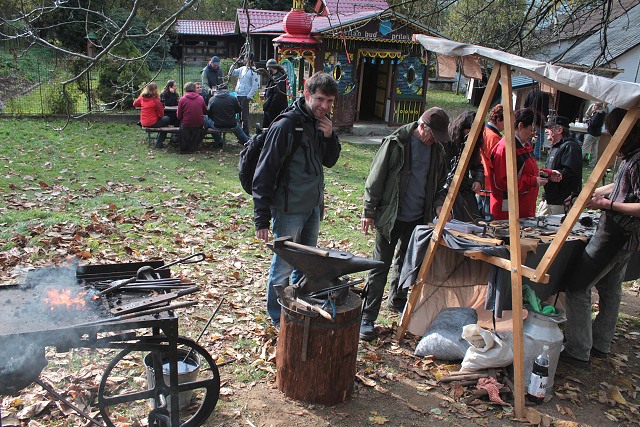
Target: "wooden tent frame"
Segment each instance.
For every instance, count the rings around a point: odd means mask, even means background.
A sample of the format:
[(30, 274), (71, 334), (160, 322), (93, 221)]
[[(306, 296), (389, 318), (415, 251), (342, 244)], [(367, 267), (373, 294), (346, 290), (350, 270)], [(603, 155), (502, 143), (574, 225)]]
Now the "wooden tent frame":
[[(512, 95), (511, 66), (496, 60), (473, 124), (443, 206), (442, 212), (451, 212), (463, 178), (463, 172), (467, 170), (472, 151), (484, 127), (484, 121), (500, 80), (502, 87), (502, 103), (504, 110), (506, 149), (507, 185), (509, 216), (510, 259), (475, 254), (464, 254), (511, 271), (512, 297), (512, 311), (514, 366), (514, 404), (516, 417), (524, 417), (525, 404), (523, 322), (522, 314), (522, 277), (524, 276), (535, 282), (548, 283), (549, 277), (547, 273), (584, 208), (604, 174), (608, 166), (629, 134), (635, 123), (640, 117), (640, 109), (634, 107), (629, 109), (576, 200), (538, 266), (535, 270), (522, 265), (522, 251), (520, 243), (519, 210), (516, 158)], [(442, 234), (447, 222), (438, 221), (431, 236), (428, 247), (416, 280), (411, 290), (396, 336), (398, 340), (402, 339), (406, 331), (438, 248), (442, 241)], [(554, 86), (553, 81), (544, 83)]]

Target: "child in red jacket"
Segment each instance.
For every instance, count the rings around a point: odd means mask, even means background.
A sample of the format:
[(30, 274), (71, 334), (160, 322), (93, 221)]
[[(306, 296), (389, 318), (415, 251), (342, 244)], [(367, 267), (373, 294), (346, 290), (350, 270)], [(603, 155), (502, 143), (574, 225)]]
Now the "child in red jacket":
[[(170, 122), (170, 117), (164, 115), (164, 107), (160, 99), (158, 91), (158, 86), (154, 83), (149, 83), (143, 90), (138, 98), (133, 103), (133, 107), (141, 109), (140, 118), (140, 122), (143, 127), (155, 127), (155, 128), (168, 126)], [(166, 132), (158, 132), (158, 136), (156, 142), (156, 148), (163, 148), (163, 143), (166, 138)]]

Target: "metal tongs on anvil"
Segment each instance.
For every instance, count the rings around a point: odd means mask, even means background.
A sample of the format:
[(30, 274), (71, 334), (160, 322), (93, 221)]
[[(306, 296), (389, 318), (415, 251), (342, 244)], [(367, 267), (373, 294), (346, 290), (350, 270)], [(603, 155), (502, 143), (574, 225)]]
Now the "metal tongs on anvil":
[[(276, 239), (268, 245), (277, 255), (303, 274), (303, 278), (300, 282), (293, 285), (294, 297), (304, 306), (319, 312), (324, 317), (329, 314), (331, 318), (335, 317), (335, 305), (341, 305), (341, 298), (345, 295), (348, 289), (362, 281), (351, 281), (342, 277), (348, 274), (369, 270), (383, 265), (383, 262), (356, 256), (350, 253), (304, 245), (294, 242), (292, 237), (286, 236)], [(312, 307), (315, 302), (331, 309), (332, 313), (321, 313)], [(283, 286), (278, 286), (275, 291), (280, 291), (277, 296), (282, 297)]]

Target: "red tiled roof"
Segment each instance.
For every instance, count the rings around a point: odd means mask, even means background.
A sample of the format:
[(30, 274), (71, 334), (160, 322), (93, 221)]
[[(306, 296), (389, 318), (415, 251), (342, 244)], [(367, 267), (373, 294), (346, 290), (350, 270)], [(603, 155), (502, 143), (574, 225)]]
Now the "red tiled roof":
[(325, 0), (330, 14), (342, 13), (343, 14), (353, 14), (358, 12), (375, 10), (376, 11), (383, 11), (389, 8), (388, 2), (385, 0)]
[(231, 21), (218, 21), (196, 20), (177, 20), (176, 23), (175, 30), (177, 34), (192, 35), (232, 35), (235, 31), (235, 22)]
[(246, 14), (243, 9), (237, 8), (237, 20), (239, 27), (241, 33), (246, 33), (248, 20), (246, 15), (248, 15), (250, 22), (250, 32), (275, 23), (278, 22), (282, 23), (284, 16), (289, 12), (285, 11), (279, 11), (263, 10), (247, 9)]
[[(237, 14), (238, 22), (241, 34), (247, 31), (247, 14), (251, 22), (250, 29), (251, 33), (257, 30), (262, 33), (283, 33), (282, 22), (285, 16), (288, 11), (279, 11), (248, 9), (246, 13), (241, 8), (237, 8)], [(389, 8), (389, 6), (386, 0), (326, 0), (327, 6), (330, 14), (329, 18), (334, 19), (347, 20), (346, 16), (355, 15), (362, 16), (371, 14), (372, 11), (381, 12)], [(316, 19), (323, 18), (326, 24), (328, 18), (318, 16), (314, 14), (309, 14)], [(315, 22), (313, 31), (317, 31)], [(339, 24), (330, 21), (334, 26)], [(340, 17), (336, 16), (339, 12)]]

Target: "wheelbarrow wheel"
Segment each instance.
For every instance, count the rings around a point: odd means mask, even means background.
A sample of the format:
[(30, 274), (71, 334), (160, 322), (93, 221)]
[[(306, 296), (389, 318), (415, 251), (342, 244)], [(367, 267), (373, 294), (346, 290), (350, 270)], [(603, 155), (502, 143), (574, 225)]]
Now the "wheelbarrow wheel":
[[(164, 356), (168, 350), (168, 342), (152, 338), (129, 345), (114, 357), (105, 370), (98, 389), (98, 408), (107, 427), (117, 427), (113, 420), (121, 421), (123, 417), (135, 418), (139, 421), (149, 414), (171, 412), (168, 371), (159, 377), (152, 372), (162, 370)], [(199, 367), (196, 374), (179, 378), (179, 387), (180, 399), (188, 399), (183, 397), (186, 393), (190, 402), (179, 407), (180, 427), (199, 427), (206, 421), (215, 408), (219, 397), (220, 383), (219, 371), (215, 362), (208, 351), (189, 338), (179, 337), (177, 341), (179, 366), (184, 360), (191, 363), (196, 360)], [(162, 426), (162, 417), (158, 417), (157, 425)]]

